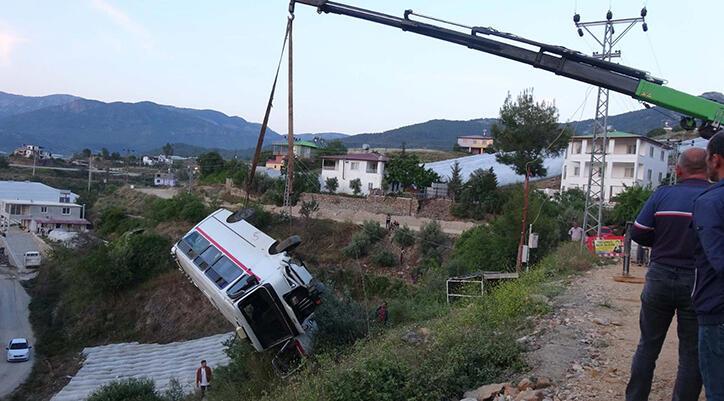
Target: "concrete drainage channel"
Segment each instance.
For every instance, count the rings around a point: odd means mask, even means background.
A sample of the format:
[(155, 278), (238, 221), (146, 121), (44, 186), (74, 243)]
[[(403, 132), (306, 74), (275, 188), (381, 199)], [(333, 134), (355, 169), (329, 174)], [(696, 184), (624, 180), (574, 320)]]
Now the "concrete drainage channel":
[(157, 389), (165, 390), (173, 378), (178, 380), (186, 393), (194, 390), (195, 372), (203, 358), (213, 368), (228, 364), (229, 360), (225, 353), (223, 343), (234, 335), (226, 333), (189, 341), (164, 344), (121, 343), (87, 348), (83, 350), (85, 361), (82, 367), (66, 386), (50, 400), (53, 401), (74, 401), (83, 400), (100, 387), (113, 381), (129, 378), (150, 378), (155, 382)]

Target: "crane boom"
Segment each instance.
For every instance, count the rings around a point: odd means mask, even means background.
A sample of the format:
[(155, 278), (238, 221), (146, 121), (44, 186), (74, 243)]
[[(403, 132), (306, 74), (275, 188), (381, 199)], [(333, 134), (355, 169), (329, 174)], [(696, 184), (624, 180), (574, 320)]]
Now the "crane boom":
[[(609, 89), (686, 115), (688, 118), (682, 119), (682, 126), (690, 130), (695, 127), (694, 117), (702, 121), (699, 130), (701, 137), (709, 138), (720, 129), (724, 116), (724, 104), (689, 94), (664, 86), (664, 80), (651, 76), (648, 72), (595, 58), (567, 48), (534, 41), (487, 27), (467, 27), (471, 32), (465, 32), (411, 19), (412, 11), (408, 10), (400, 17), (326, 0), (292, 0), (291, 11), (296, 3), (317, 7), (318, 12), (338, 14), (398, 28), (402, 30), (465, 46), (469, 48), (533, 66), (568, 78)], [(486, 36), (498, 37), (538, 48), (535, 50), (492, 39)]]

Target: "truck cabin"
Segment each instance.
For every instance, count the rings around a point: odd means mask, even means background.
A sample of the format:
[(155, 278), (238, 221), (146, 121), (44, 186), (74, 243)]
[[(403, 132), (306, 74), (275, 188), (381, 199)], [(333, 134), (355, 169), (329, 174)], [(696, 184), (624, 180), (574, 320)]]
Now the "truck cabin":
[[(318, 292), (311, 276), (302, 262), (294, 260), (285, 251), (299, 244), (300, 239), (293, 237), (280, 243), (259, 230), (244, 219), (235, 222), (232, 212), (221, 208), (203, 220), (174, 245), (172, 253), (180, 268), (222, 314), (234, 325), (239, 336), (248, 338), (258, 352), (297, 338), (297, 344), (311, 344), (309, 338), (316, 327), (312, 319), (314, 310), (319, 302)], [(303, 353), (311, 351), (300, 349)]]

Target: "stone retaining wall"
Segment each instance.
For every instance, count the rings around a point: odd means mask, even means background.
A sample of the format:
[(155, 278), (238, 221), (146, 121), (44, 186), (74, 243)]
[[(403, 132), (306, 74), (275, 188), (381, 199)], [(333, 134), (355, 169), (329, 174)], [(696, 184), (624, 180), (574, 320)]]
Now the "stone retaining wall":
[(308, 201), (313, 199), (319, 203), (320, 209), (341, 209), (356, 210), (379, 214), (385, 214), (409, 216), (416, 216), (419, 205), (416, 199), (398, 197), (380, 196), (371, 195), (365, 198), (361, 197), (354, 197), (330, 194), (306, 193), (301, 194), (301, 201)]

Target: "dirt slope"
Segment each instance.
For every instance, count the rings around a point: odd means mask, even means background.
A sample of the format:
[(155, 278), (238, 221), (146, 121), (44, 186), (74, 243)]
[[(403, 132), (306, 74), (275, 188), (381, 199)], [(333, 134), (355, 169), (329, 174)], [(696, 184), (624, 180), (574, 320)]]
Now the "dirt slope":
[[(621, 272), (620, 263), (593, 269), (574, 279), (563, 294), (553, 300), (555, 312), (538, 322), (535, 332), (521, 340), (529, 349), (528, 359), (533, 369), (532, 375), (550, 377), (558, 384), (556, 400), (623, 400), (630, 371), (630, 363), (638, 341), (639, 333), (638, 322), (642, 284), (631, 284), (616, 282), (611, 278)], [(650, 400), (670, 400), (675, 379), (678, 359), (677, 350), (676, 325), (674, 320), (671, 326), (664, 347), (657, 363)], [(644, 277), (645, 268), (632, 266), (632, 272), (635, 276)]]

